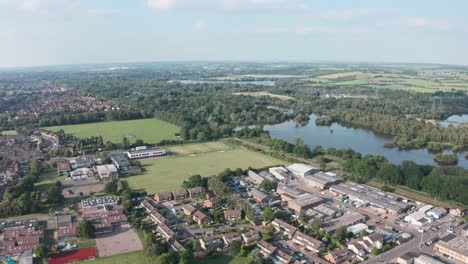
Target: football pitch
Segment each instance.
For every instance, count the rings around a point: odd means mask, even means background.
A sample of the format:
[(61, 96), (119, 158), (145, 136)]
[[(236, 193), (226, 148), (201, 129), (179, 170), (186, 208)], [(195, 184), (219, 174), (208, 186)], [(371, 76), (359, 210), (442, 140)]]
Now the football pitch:
[[(180, 156), (172, 156), (149, 160), (140, 161), (146, 170), (142, 175), (130, 176), (121, 179), (127, 181), (130, 188), (138, 190), (144, 190), (149, 194), (153, 194), (164, 191), (172, 191), (180, 189), (182, 182), (193, 175), (212, 176), (221, 172), (227, 168), (235, 169), (239, 168), (246, 169), (250, 167), (255, 168), (259, 168), (276, 165), (285, 165), (287, 162), (268, 156), (242, 148), (238, 147), (233, 149), (207, 152), (199, 154), (195, 154)], [(184, 152), (183, 149), (179, 149), (180, 152), (189, 153), (195, 146), (189, 145), (190, 149)], [(213, 142), (215, 143), (224, 144), (220, 142)]]

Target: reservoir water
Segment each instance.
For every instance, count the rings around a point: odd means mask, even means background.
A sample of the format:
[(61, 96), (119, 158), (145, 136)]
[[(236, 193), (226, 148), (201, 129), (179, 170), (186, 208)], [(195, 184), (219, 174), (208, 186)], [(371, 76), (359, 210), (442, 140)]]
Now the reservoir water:
[[(330, 127), (324, 126), (315, 126), (316, 115), (310, 115), (310, 120), (308, 124), (302, 127), (296, 125), (295, 121), (288, 121), (280, 124), (264, 126), (264, 129), (270, 132), (271, 137), (284, 140), (292, 143), (295, 138), (302, 138), (307, 145), (312, 148), (320, 144), (325, 149), (332, 147), (339, 149), (350, 148), (364, 155), (368, 154), (385, 156), (389, 161), (396, 164), (400, 164), (405, 160), (412, 160), (418, 164), (423, 165), (437, 165), (433, 158), (433, 154), (425, 149), (409, 150), (400, 150), (397, 148), (388, 148), (384, 147), (384, 143), (389, 142), (393, 142), (393, 136), (379, 134), (367, 129), (346, 127), (334, 122)], [(459, 153), (458, 156), (459, 161), (457, 165), (468, 169), (468, 160), (465, 159), (463, 153)]]
[(468, 124), (468, 114), (463, 114), (465, 115), (453, 115), (449, 117), (445, 120), (439, 123), (442, 125), (440, 126), (447, 127), (450, 125), (457, 127), (462, 124)]
[(244, 85), (249, 84), (253, 85), (268, 86), (275, 86), (275, 82), (273, 81), (227, 81), (207, 80), (171, 80), (170, 83), (177, 82), (179, 82), (183, 84), (222, 84), (224, 83)]

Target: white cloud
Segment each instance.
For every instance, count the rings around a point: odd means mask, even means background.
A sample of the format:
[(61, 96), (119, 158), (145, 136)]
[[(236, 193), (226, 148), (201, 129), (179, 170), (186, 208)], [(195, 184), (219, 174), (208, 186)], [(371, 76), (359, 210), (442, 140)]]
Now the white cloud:
[(411, 27), (429, 27), (431, 28), (444, 30), (450, 28), (450, 25), (448, 21), (436, 19), (429, 19), (422, 17), (417, 17), (415, 18), (411, 18), (406, 21), (406, 25), (410, 26)]
[(188, 8), (220, 9), (233, 10), (256, 9), (282, 9), (286, 8), (291, 9), (301, 9), (306, 7), (305, 4), (301, 3), (296, 0), (147, 0), (147, 6), (151, 8), (158, 9)]
[(147, 3), (148, 7), (156, 9), (170, 9), (175, 7), (178, 2), (177, 0), (148, 0)]
[(370, 28), (354, 27), (336, 27), (318, 26), (313, 27), (296, 27), (286, 28), (288, 27), (272, 28), (260, 29), (256, 30), (256, 33), (270, 34), (285, 33), (301, 35), (312, 34), (360, 34), (373, 32), (374, 30)]
[(361, 9), (348, 9), (344, 10), (326, 11), (317, 13), (317, 17), (318, 16), (322, 18), (340, 20), (349, 20), (361, 17), (366, 16), (372, 15), (380, 13), (388, 12), (387, 10), (371, 8), (363, 8)]
[(194, 24), (194, 28), (198, 30), (200, 30), (204, 28), (205, 26), (205, 22), (202, 20), (197, 20)]
[(61, 7), (67, 9), (71, 9), (76, 8), (79, 4), (79, 0), (0, 0), (0, 8), (5, 8), (24, 12), (33, 13), (47, 13), (48, 9), (53, 6)]

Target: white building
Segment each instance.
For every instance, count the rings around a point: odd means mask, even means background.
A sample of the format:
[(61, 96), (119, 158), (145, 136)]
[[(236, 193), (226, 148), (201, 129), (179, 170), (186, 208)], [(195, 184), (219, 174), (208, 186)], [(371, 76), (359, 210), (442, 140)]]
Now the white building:
[(74, 180), (75, 181), (80, 180), (84, 180), (88, 178), (88, 177), (92, 177), (94, 174), (91, 169), (85, 168), (79, 168), (75, 170), (70, 172), (70, 178)]
[(425, 213), (435, 207), (431, 205), (426, 205), (422, 207), (417, 211), (419, 211)]
[(277, 179), (281, 181), (289, 178), (289, 172), (286, 168), (282, 167), (271, 167), (273, 168), (269, 168), (269, 172)]
[(356, 235), (363, 231), (364, 230), (368, 230), (368, 226), (366, 224), (362, 223), (358, 223), (358, 224), (353, 225), (347, 228), (347, 232), (350, 232)]
[(129, 159), (140, 159), (156, 157), (163, 156), (167, 154), (167, 153), (166, 149), (161, 148), (157, 147), (152, 148), (148, 148), (145, 146), (141, 147), (138, 147), (127, 152), (126, 154)]
[(426, 216), (427, 215), (433, 219), (439, 219), (443, 217), (447, 214), (447, 210), (445, 208), (441, 207), (436, 207), (426, 212)]
[(424, 212), (420, 211), (416, 211), (418, 212), (415, 212), (406, 216), (405, 216), (404, 220), (409, 223), (413, 224), (417, 226), (422, 226), (426, 224), (431, 222), (431, 219), (426, 216)]
[(311, 175), (316, 173), (320, 171), (318, 168), (313, 167), (306, 164), (299, 163), (295, 163), (287, 167), (288, 170), (295, 176), (300, 177), (304, 177), (307, 175)]
[(109, 180), (113, 178), (117, 178), (118, 176), (118, 172), (116, 166), (113, 164), (108, 164), (104, 165), (100, 165), (95, 167), (95, 171), (98, 173), (99, 177), (103, 180)]

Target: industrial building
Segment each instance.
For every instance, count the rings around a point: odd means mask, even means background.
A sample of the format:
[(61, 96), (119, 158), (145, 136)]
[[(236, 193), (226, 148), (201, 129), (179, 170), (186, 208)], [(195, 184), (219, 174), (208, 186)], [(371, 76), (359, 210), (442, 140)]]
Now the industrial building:
[(409, 205), (400, 201), (400, 197), (395, 196), (367, 186), (355, 183), (350, 182), (340, 183), (340, 184), (331, 186), (329, 190), (338, 195), (347, 196), (352, 204), (353, 203), (364, 205), (369, 205), (384, 212), (395, 214), (404, 213), (409, 207)]
[(322, 189), (322, 190), (330, 188), (333, 184), (334, 185), (338, 184), (344, 181), (334, 173), (326, 172), (319, 172), (312, 175), (306, 175), (304, 179), (305, 183), (312, 187)]
[(316, 173), (320, 171), (319, 169), (305, 164), (300, 163), (296, 163), (287, 167), (287, 168), (294, 176), (299, 177), (304, 177), (307, 175), (311, 175)]
[(437, 254), (447, 258), (453, 259), (462, 263), (468, 263), (468, 237), (461, 236), (454, 234), (449, 234), (439, 240), (434, 246), (433, 251)]
[(312, 208), (323, 203), (324, 202), (322, 198), (306, 193), (299, 195), (296, 199), (288, 201), (288, 207), (293, 210), (297, 213), (304, 212), (307, 210)]

